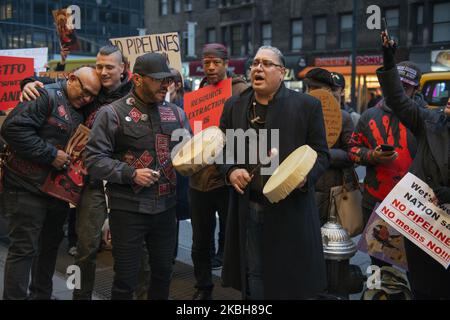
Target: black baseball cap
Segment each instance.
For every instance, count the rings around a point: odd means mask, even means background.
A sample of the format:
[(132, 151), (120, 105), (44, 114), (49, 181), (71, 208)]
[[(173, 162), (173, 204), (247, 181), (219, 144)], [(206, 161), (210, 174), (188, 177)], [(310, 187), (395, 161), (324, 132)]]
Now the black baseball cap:
[(404, 61), (397, 64), (397, 68), (400, 78), (401, 81), (408, 84), (416, 87), (419, 86), (420, 81), (422, 74), (422, 73), (419, 67), (414, 63), (410, 61)]
[(145, 76), (148, 76), (155, 79), (173, 78), (173, 74), (171, 72), (165, 55), (158, 53), (147, 53), (140, 56), (136, 59), (135, 64), (133, 69), (133, 73)]

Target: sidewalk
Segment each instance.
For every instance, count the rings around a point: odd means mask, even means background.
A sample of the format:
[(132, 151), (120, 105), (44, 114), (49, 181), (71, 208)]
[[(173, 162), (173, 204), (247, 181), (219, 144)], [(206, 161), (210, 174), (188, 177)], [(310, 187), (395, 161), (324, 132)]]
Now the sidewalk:
[[(189, 220), (180, 222), (179, 247), (177, 261), (174, 267), (174, 271), (170, 294), (170, 298), (176, 300), (190, 300), (195, 290), (194, 288), (195, 282), (190, 251), (192, 238), (192, 229)], [(96, 275), (96, 279), (93, 300), (109, 300), (110, 298), (113, 275), (113, 261), (110, 251), (101, 251), (98, 256)], [(66, 270), (69, 265), (73, 264), (73, 258), (66, 253), (67, 246), (65, 238), (60, 247), (55, 274), (53, 278), (53, 298), (57, 300), (72, 300), (72, 290), (67, 289), (66, 280)], [(213, 292), (213, 298), (217, 300), (239, 300), (241, 296), (239, 292), (230, 288), (222, 288), (220, 282), (220, 276), (221, 270), (213, 270), (215, 288)], [(6, 258), (7, 250), (6, 246), (4, 242), (0, 242), (0, 300), (3, 294), (3, 284), (4, 266)], [(359, 266), (364, 274), (370, 263), (369, 257), (361, 252), (357, 252), (350, 262)], [(350, 295), (350, 300), (360, 300), (361, 293)], [(357, 243), (359, 237), (352, 239)]]

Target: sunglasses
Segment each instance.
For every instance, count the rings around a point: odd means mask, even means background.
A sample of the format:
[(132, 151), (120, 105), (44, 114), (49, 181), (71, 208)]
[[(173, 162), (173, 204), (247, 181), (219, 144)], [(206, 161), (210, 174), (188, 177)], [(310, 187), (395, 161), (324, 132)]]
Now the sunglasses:
[(77, 79), (80, 85), (81, 90), (81, 94), (83, 98), (94, 98), (96, 95), (92, 93), (88, 90), (86, 89), (81, 80), (78, 76)]
[(174, 79), (170, 77), (161, 79), (157, 79), (149, 76), (141, 75), (142, 77), (146, 77), (151, 79), (151, 80), (160, 84), (161, 85), (170, 85), (174, 83)]
[(256, 68), (260, 66), (261, 64), (264, 69), (268, 69), (274, 66), (282, 68), (284, 68), (284, 66), (277, 64), (276, 64), (270, 60), (262, 59), (256, 59), (252, 61), (250, 68)]

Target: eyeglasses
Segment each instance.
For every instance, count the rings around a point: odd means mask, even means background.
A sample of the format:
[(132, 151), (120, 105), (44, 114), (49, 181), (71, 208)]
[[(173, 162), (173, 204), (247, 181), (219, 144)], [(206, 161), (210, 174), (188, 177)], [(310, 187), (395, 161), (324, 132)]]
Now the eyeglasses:
[(256, 59), (252, 61), (250, 68), (256, 68), (260, 66), (261, 64), (264, 69), (268, 69), (274, 66), (282, 68), (284, 68), (284, 66), (277, 64), (269, 60), (263, 59)]
[(174, 79), (170, 77), (161, 79), (157, 79), (149, 76), (144, 76), (146, 75), (142, 76), (145, 77), (149, 78), (158, 83), (161, 85), (170, 85), (174, 83)]
[(77, 79), (80, 85), (81, 90), (81, 94), (83, 98), (94, 98), (96, 95), (92, 93), (84, 87), (83, 83), (82, 82), (78, 76)]
[(203, 60), (203, 62), (202, 60), (203, 66), (209, 66), (211, 63), (216, 66), (221, 66), (219, 65), (223, 64), (223, 60), (219, 59), (215, 59), (213, 60)]

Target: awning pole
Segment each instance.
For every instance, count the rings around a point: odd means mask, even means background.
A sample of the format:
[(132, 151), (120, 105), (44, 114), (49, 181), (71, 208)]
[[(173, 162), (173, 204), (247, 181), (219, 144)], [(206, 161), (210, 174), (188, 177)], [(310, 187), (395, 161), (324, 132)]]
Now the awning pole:
[(353, 0), (353, 4), (352, 33), (352, 72), (351, 77), (352, 75), (351, 82), (351, 100), (352, 106), (355, 110), (359, 112), (357, 105), (356, 96), (356, 59), (357, 51), (356, 53), (357, 37), (357, 0)]

